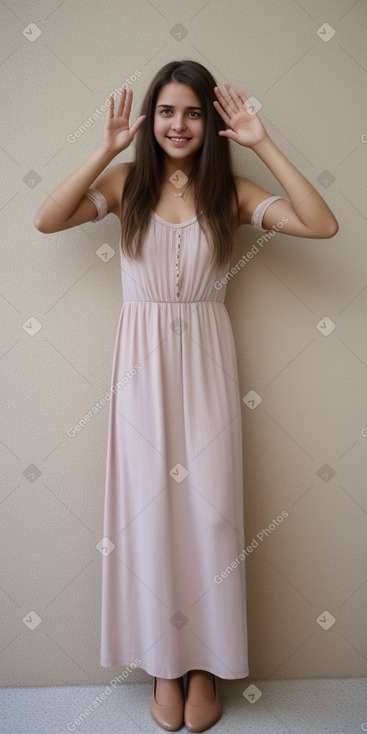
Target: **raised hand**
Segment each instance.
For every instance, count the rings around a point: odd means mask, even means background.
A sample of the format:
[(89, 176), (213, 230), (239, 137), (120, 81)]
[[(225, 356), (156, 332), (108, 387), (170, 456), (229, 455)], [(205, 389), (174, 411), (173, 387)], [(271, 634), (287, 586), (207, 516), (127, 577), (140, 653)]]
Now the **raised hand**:
[(236, 90), (226, 82), (224, 94), (218, 87), (213, 88), (219, 101), (213, 101), (215, 108), (225, 122), (229, 129), (223, 131), (219, 131), (219, 135), (227, 137), (235, 141), (244, 146), (252, 147), (266, 139), (268, 135), (264, 127), (244, 93)]
[(144, 122), (146, 115), (140, 116), (133, 125), (129, 128), (129, 120), (133, 97), (133, 92), (131, 88), (127, 89), (123, 88), (121, 94), (120, 100), (116, 116), (114, 113), (114, 99), (112, 94), (109, 95), (110, 104), (108, 108), (107, 117), (103, 133), (103, 137), (101, 147), (111, 153), (116, 155), (130, 145), (138, 129)]

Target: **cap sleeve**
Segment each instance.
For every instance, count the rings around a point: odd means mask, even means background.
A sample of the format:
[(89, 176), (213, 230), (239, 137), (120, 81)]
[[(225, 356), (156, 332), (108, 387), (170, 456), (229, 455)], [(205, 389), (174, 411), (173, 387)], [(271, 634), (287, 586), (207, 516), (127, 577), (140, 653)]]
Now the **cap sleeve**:
[(262, 226), (262, 223), (265, 212), (270, 204), (274, 202), (275, 200), (285, 198), (280, 196), (271, 196), (259, 203), (255, 209), (252, 215), (251, 220), (251, 226), (264, 231), (268, 231)]
[(85, 196), (91, 200), (95, 205), (98, 213), (96, 218), (91, 221), (96, 222), (104, 218), (108, 213), (108, 205), (106, 200), (102, 193), (98, 190), (91, 187), (86, 190)]

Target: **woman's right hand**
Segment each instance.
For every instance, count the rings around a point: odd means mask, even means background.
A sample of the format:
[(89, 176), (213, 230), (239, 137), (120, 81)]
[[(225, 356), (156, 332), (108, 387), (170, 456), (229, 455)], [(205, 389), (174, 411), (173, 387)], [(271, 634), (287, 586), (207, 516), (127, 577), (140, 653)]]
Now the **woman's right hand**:
[(111, 154), (116, 155), (129, 146), (133, 139), (138, 129), (144, 122), (146, 115), (140, 116), (133, 125), (129, 128), (129, 118), (131, 110), (133, 96), (133, 92), (131, 88), (127, 89), (123, 88), (121, 94), (120, 100), (116, 116), (114, 113), (114, 99), (112, 93), (109, 96), (110, 104), (108, 108), (106, 123), (105, 123), (101, 148)]

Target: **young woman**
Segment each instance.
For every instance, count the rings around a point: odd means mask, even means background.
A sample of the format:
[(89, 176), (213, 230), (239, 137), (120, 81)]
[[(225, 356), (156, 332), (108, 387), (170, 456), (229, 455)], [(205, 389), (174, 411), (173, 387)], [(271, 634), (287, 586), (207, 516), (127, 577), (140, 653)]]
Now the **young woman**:
[[(113, 360), (105, 494), (101, 640), (101, 666), (139, 665), (154, 677), (150, 713), (162, 728), (173, 731), (185, 724), (189, 732), (205, 731), (222, 716), (216, 677), (231, 679), (248, 677), (242, 458), (241, 405), (233, 334), (224, 302), (226, 280), (237, 228), (244, 224), (267, 230), (280, 228), (283, 234), (309, 238), (331, 238), (338, 230), (338, 223), (322, 197), (274, 144), (245, 95), (227, 84), (220, 90), (208, 70), (194, 60), (167, 63), (154, 77), (145, 96), (139, 118), (129, 127), (133, 91), (123, 89), (116, 115), (112, 94), (101, 146), (48, 197), (34, 216), (34, 224), (41, 232), (52, 233), (115, 213), (121, 223), (121, 261), (123, 300)], [(229, 139), (253, 150), (275, 176), (287, 196), (276, 196), (246, 178), (233, 175)], [(114, 157), (129, 146), (136, 135), (135, 161), (109, 165)]]

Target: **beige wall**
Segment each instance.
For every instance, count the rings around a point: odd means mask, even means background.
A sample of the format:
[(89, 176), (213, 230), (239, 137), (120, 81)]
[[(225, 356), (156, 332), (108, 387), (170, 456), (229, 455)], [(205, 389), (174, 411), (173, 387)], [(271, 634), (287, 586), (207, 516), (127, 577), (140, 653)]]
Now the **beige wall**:
[[(53, 188), (75, 169), (99, 146), (106, 113), (101, 114), (78, 139), (74, 133), (114, 89), (130, 78), (135, 96), (133, 120), (152, 75), (169, 60), (191, 58), (207, 66), (221, 85), (226, 80), (261, 100), (260, 117), (276, 144), (322, 194), (339, 221), (340, 232), (330, 240), (299, 239), (279, 234), (264, 245), (228, 284), (226, 301), (235, 336), (242, 397), (255, 390), (263, 399), (254, 410), (243, 404), (245, 526), (248, 544), (255, 546), (246, 562), (249, 617), (250, 671), (253, 678), (352, 677), (367, 674), (366, 598), (367, 344), (366, 168), (367, 152), (366, 78), (367, 3), (317, 0), (145, 2), (18, 2), (0, 8), (3, 37), (0, 71), (3, 91), (1, 161), (4, 182), (1, 191), (2, 274), (1, 299), (4, 326), (1, 350), (2, 385), (1, 482), (0, 685), (106, 684), (119, 670), (99, 666), (101, 556), (96, 547), (102, 533), (108, 405), (72, 438), (66, 434), (109, 388), (115, 335), (122, 301), (118, 252), (118, 223), (116, 217), (52, 235), (43, 235), (32, 226), (33, 214)], [(233, 145), (237, 171), (277, 194), (285, 194), (274, 177), (253, 152)], [(244, 226), (238, 232), (233, 264), (251, 249), (262, 233)], [(104, 242), (114, 249), (113, 257), (104, 263), (96, 252)], [(317, 326), (327, 318), (336, 326), (328, 336)], [(138, 669), (126, 681), (148, 681), (151, 677)], [(34, 611), (42, 620), (33, 631), (26, 622)], [(289, 516), (261, 535), (283, 510)], [(326, 21), (336, 32), (329, 41), (324, 39)], [(37, 334), (29, 335), (31, 318), (41, 324)], [(132, 160), (133, 147), (113, 160)], [(331, 627), (322, 621), (324, 611), (336, 619)], [(178, 23), (185, 27), (179, 40), (172, 30)], [(27, 30), (32, 21), (42, 33)]]

